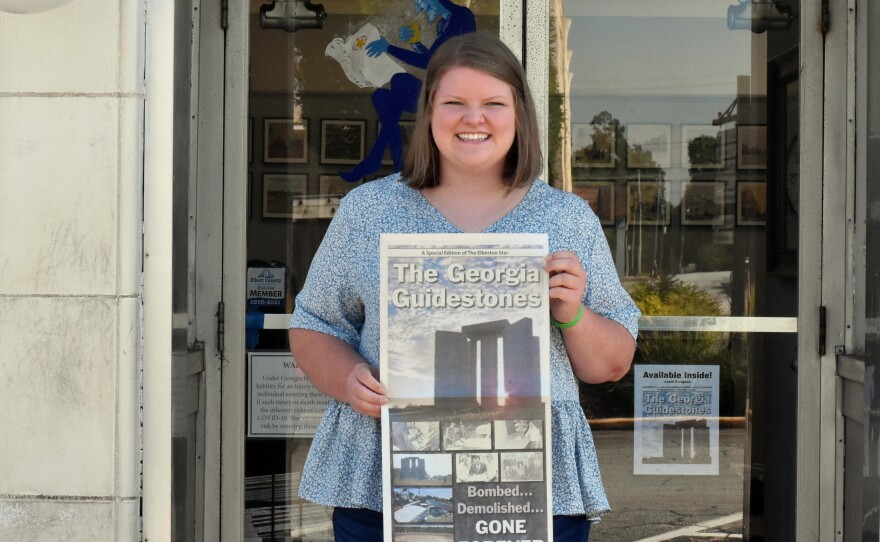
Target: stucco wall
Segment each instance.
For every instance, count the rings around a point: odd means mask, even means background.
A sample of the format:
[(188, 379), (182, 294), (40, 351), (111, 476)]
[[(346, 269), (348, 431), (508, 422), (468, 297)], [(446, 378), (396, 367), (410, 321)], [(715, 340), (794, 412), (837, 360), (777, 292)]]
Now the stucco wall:
[(73, 0), (53, 10), (28, 14), (0, 13), (0, 428), (0, 540), (135, 540), (138, 536), (139, 479), (138, 360), (140, 330), (144, 27), (143, 3), (132, 0)]

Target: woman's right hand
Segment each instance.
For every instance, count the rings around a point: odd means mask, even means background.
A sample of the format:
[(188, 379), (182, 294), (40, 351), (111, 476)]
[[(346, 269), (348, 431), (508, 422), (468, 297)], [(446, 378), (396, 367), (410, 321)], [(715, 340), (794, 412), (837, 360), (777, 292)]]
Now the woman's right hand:
[(381, 411), (381, 406), (388, 403), (385, 387), (378, 381), (374, 372), (378, 370), (365, 362), (356, 364), (349, 373), (346, 381), (347, 401), (357, 413), (379, 418)]
[(317, 389), (326, 395), (342, 402), (350, 404), (357, 413), (379, 418), (382, 405), (387, 404), (386, 389), (377, 379), (378, 369), (371, 366), (347, 343), (336, 337), (317, 331), (297, 328), (293, 328), (288, 331), (292, 355), (298, 366)]

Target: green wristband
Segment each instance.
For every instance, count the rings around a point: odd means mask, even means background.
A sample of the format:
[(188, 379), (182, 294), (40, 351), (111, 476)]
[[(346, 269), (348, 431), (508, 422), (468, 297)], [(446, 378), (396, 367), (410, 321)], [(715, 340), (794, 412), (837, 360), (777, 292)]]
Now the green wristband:
[(584, 309), (583, 304), (581, 304), (578, 313), (575, 318), (571, 321), (566, 323), (558, 322), (551, 316), (552, 323), (559, 328), (564, 329), (570, 328), (577, 324), (581, 319), (583, 315)]

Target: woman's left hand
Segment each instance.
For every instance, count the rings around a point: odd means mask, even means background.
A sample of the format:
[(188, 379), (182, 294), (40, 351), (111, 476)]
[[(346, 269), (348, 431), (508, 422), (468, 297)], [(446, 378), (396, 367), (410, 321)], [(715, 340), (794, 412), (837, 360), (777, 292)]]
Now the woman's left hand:
[(570, 322), (576, 318), (580, 309), (587, 282), (587, 274), (577, 255), (570, 251), (558, 251), (546, 256), (544, 269), (550, 274), (549, 287), (550, 306), (551, 316), (558, 322)]

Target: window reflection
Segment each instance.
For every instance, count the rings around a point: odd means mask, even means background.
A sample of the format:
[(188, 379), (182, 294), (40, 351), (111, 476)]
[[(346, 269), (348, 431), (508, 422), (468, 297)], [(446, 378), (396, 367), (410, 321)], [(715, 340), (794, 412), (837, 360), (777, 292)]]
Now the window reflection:
[[(478, 28), (497, 33), (499, 26), (500, 0), (344, 0), (252, 2), (250, 24), (248, 226), (248, 279), (260, 287), (248, 288), (247, 346), (250, 352), (285, 354), (288, 350), (286, 330), (263, 328), (264, 317), (273, 314), (290, 314), (311, 262), (342, 196), (354, 187), (397, 171), (411, 131), (423, 72), (432, 51), (443, 39)], [(302, 418), (290, 423), (299, 428), (296, 435), (272, 431), (266, 424), (246, 439), (245, 476), (245, 524), (247, 540), (333, 540), (330, 509), (297, 498), (300, 474), (311, 440)], [(277, 362), (277, 371), (287, 370), (284, 359)], [(254, 374), (265, 374), (272, 369), (264, 366)], [(249, 393), (257, 390), (248, 382)], [(298, 412), (312, 407), (297, 406)], [(267, 394), (264, 403), (274, 400)]]
[[(792, 539), (794, 495), (782, 481), (794, 484), (796, 408), (795, 333), (749, 333), (739, 323), (755, 317), (793, 318), (797, 315), (798, 155), (798, 6), (743, 11), (737, 1), (591, 2), (551, 0), (548, 135), (549, 183), (587, 199), (601, 223), (622, 281), (644, 313), (634, 370), (618, 383), (582, 387), (582, 403), (593, 428), (604, 474), (615, 512), (597, 526), (595, 536), (611, 540), (643, 539), (703, 520), (713, 524), (716, 535)], [(633, 439), (638, 439), (635, 372), (642, 368), (698, 365), (718, 368), (718, 474), (710, 482), (715, 491), (687, 476), (634, 474)], [(676, 500), (682, 494), (701, 496), (690, 503)], [(737, 7), (730, 25), (727, 8)]]

